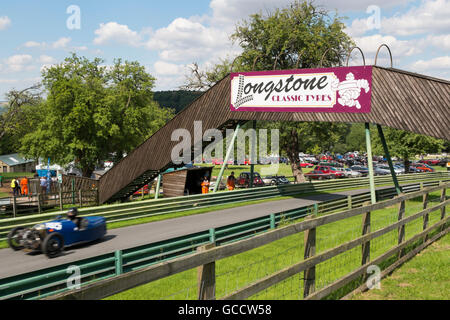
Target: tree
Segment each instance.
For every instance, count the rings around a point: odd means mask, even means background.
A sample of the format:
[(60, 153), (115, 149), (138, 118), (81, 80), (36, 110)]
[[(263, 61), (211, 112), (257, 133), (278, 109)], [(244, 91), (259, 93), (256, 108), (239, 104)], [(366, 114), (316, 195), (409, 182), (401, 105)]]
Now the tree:
[(153, 100), (152, 89), (154, 85), (154, 78), (146, 72), (144, 67), (137, 62), (115, 60), (112, 67), (102, 66), (103, 61), (97, 58), (90, 60), (73, 54), (60, 64), (43, 70), (42, 77), (47, 99), (40, 104), (39, 112), (41, 119), (32, 132), (25, 135), (22, 139), (22, 153), (35, 158), (41, 157), (45, 158), (50, 157), (53, 162), (65, 165), (73, 161), (80, 167), (84, 176), (90, 176), (98, 163), (113, 156), (115, 161), (144, 141), (174, 115), (173, 111), (160, 108)]
[(2, 139), (5, 134), (13, 132), (21, 125), (21, 119), (24, 115), (25, 106), (30, 105), (35, 105), (41, 101), (40, 90), (40, 84), (36, 84), (32, 86), (27, 88), (20, 91), (14, 90), (9, 91), (6, 95), (8, 102), (6, 109), (0, 116), (0, 139)]
[[(444, 148), (445, 144), (444, 140), (410, 132), (387, 127), (383, 127), (383, 131), (388, 148), (391, 155), (399, 157), (403, 159), (405, 168), (405, 173), (409, 171), (410, 158), (419, 155), (430, 153), (436, 153), (441, 152)], [(372, 127), (371, 133), (374, 152), (380, 154), (384, 154), (384, 152), (379, 134), (376, 134)]]

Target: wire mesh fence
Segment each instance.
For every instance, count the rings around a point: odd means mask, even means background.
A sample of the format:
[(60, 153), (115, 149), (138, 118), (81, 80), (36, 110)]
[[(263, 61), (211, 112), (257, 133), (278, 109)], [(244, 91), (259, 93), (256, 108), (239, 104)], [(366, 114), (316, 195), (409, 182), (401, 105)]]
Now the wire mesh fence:
[[(212, 258), (194, 268), (174, 274), (109, 298), (116, 299), (194, 300), (199, 298), (214, 299), (243, 298), (263, 300), (294, 300), (314, 297), (338, 299), (365, 283), (370, 274), (366, 267), (372, 263), (383, 270), (419, 243), (424, 243), (428, 233), (435, 235), (440, 231), (449, 232), (449, 219), (442, 215), (442, 210), (447, 204), (447, 195), (442, 193), (446, 186), (433, 187), (388, 201), (327, 215), (313, 215), (284, 224), (276, 229), (249, 239), (215, 248), (216, 252), (229, 252), (224, 256), (218, 254), (219, 258)], [(252, 245), (248, 250), (242, 251), (241, 245), (251, 241)], [(400, 237), (404, 224), (405, 238)], [(206, 290), (211, 290), (207, 295), (202, 295)], [(427, 225), (423, 224), (427, 215)]]

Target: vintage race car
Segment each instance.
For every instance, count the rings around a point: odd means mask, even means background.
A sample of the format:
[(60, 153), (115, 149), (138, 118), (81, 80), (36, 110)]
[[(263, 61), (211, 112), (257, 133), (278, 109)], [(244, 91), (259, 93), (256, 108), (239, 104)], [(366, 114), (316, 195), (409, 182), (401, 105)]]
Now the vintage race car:
[(106, 221), (104, 217), (78, 217), (74, 220), (64, 219), (60, 215), (54, 220), (49, 222), (37, 224), (31, 228), (19, 227), (12, 229), (8, 236), (8, 244), (14, 251), (23, 250), (28, 252), (35, 251), (41, 251), (50, 258), (52, 258), (60, 254), (64, 248), (83, 243), (90, 242), (103, 238), (107, 231), (106, 225)]

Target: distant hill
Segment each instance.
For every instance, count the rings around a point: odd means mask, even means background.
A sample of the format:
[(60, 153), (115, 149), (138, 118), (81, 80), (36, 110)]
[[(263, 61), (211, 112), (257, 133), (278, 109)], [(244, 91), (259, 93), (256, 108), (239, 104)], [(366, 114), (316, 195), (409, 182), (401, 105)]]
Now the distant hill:
[(180, 112), (182, 110), (200, 96), (204, 92), (199, 92), (180, 90), (175, 91), (160, 91), (154, 92), (154, 100), (162, 107), (175, 109), (176, 113)]

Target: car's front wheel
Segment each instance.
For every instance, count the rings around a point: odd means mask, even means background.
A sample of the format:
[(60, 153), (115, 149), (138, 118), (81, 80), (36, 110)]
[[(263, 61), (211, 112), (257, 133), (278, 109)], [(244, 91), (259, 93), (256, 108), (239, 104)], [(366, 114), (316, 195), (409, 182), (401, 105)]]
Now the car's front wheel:
[(47, 235), (42, 243), (41, 248), (43, 253), (47, 255), (47, 257), (51, 258), (55, 257), (61, 253), (64, 247), (64, 240), (62, 236), (58, 233), (52, 233), (48, 235)]
[(21, 231), (24, 230), (24, 227), (14, 227), (16, 228), (12, 229), (8, 235), (7, 240), (9, 246), (15, 251), (17, 251), (23, 249), (23, 246), (20, 244), (19, 239), (20, 235), (21, 237)]

